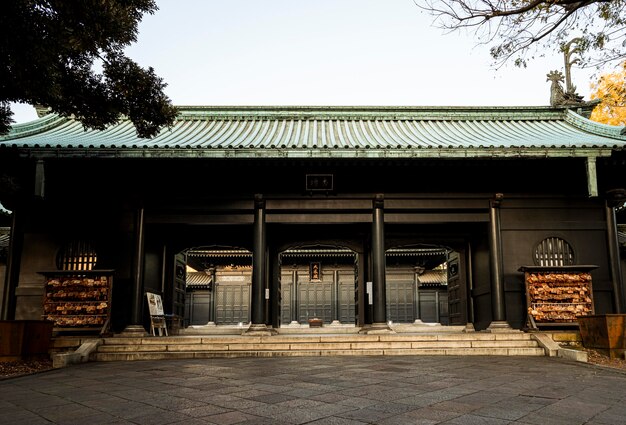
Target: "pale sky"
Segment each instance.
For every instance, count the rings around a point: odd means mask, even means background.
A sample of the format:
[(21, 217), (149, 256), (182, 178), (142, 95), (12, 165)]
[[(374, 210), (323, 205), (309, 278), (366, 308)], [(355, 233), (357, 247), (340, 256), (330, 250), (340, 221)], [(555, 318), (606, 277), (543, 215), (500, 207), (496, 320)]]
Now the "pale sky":
[[(492, 68), (488, 46), (477, 46), (472, 34), (446, 33), (432, 25), (433, 17), (416, 6), (413, 0), (157, 0), (159, 10), (153, 15), (146, 15), (141, 23), (138, 41), (127, 50), (127, 54), (144, 67), (152, 66), (168, 85), (165, 91), (175, 105), (253, 105), (494, 106), (545, 106), (549, 104), (550, 84), (545, 75), (552, 70), (564, 70), (562, 54), (546, 52), (547, 57), (533, 60), (527, 69), (516, 68), (511, 64), (496, 70)], [(594, 71), (572, 68), (572, 80), (580, 94), (589, 99), (589, 84)], [(14, 118), (18, 123), (36, 119), (33, 107), (16, 105)]]

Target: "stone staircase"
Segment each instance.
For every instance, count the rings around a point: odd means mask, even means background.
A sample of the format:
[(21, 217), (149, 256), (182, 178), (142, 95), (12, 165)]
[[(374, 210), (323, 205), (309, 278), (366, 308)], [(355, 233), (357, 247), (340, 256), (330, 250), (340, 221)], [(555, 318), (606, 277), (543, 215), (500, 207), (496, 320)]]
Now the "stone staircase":
[(138, 337), (125, 337), (119, 336), (103, 338), (101, 343), (89, 356), (90, 361), (117, 361), (171, 359), (249, 357), (294, 356), (363, 356), (444, 355), (528, 356), (543, 356), (548, 354), (546, 350), (532, 334), (516, 331), (511, 332), (470, 332), (466, 333), (436, 332), (430, 333), (338, 334), (290, 333), (267, 336), (221, 335), (142, 336)]

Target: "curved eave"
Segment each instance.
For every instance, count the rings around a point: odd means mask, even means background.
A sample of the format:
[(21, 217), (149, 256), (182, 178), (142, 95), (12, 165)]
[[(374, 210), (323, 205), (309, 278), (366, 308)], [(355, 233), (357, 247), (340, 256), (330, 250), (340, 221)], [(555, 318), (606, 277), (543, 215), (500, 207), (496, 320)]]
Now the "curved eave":
[[(526, 147), (522, 146), (514, 148), (492, 147), (460, 148), (379, 149), (261, 149), (204, 149), (122, 148), (18, 148), (20, 156), (32, 158), (141, 158), (197, 158), (286, 159), (290, 158), (299, 159), (323, 159), (327, 158), (344, 159), (356, 158), (367, 159), (373, 159), (382, 158), (386, 159), (433, 158), (510, 158), (533, 157), (595, 157), (610, 156), (613, 151), (625, 149), (617, 146), (609, 147), (570, 148), (566, 147)], [(0, 153), (5, 149), (9, 149), (0, 145)]]
[(570, 110), (567, 110), (564, 118), (566, 122), (581, 130), (594, 135), (599, 135), (608, 137), (626, 142), (626, 133), (624, 133), (626, 127), (609, 125), (596, 122), (586, 118)]
[(61, 117), (55, 114), (50, 114), (32, 121), (13, 125), (8, 135), (0, 136), (0, 143), (5, 140), (13, 140), (35, 135), (40, 134), (55, 128), (64, 123), (72, 121), (68, 118)]
[(0, 148), (11, 148), (23, 155), (35, 157), (84, 156), (114, 157), (247, 158), (370, 158), (552, 156), (590, 156), (606, 155), (615, 149), (623, 149), (626, 145), (626, 136), (620, 134), (621, 127), (606, 126), (589, 121), (566, 109), (539, 107), (442, 107), (436, 108), (394, 107), (187, 107), (182, 109), (175, 124), (151, 139), (138, 138), (132, 122), (125, 120), (102, 131), (84, 130), (82, 124), (74, 120), (50, 116), (36, 122), (18, 126), (7, 136), (0, 137)]

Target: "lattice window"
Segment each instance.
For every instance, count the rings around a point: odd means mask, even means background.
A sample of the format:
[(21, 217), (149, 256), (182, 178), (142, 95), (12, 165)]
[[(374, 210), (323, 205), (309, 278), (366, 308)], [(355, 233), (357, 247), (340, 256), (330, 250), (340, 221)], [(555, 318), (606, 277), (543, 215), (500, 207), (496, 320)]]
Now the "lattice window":
[(551, 237), (543, 240), (536, 245), (534, 252), (534, 261), (536, 266), (560, 266), (575, 265), (575, 258), (573, 250), (568, 242), (563, 239), (556, 237)]
[(94, 248), (90, 242), (76, 240), (65, 244), (59, 251), (57, 255), (57, 268), (60, 270), (74, 270), (78, 271), (91, 270), (95, 269), (97, 258), (97, 254)]

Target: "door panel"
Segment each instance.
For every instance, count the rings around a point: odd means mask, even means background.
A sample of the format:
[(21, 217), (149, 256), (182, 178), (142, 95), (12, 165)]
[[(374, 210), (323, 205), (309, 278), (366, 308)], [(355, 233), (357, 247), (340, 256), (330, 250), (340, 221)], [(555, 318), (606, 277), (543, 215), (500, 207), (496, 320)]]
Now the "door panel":
[(171, 303), (171, 314), (183, 318), (185, 317), (185, 298), (186, 290), (185, 286), (186, 276), (186, 255), (181, 253), (175, 255), (174, 268), (174, 274)]
[(463, 325), (467, 323), (467, 291), (465, 275), (464, 253), (454, 251), (449, 254), (447, 263), (448, 277), (448, 307), (449, 321), (450, 325)]
[(285, 325), (295, 321), (304, 324), (308, 324), (308, 319), (315, 318), (321, 318), (327, 325), (336, 320), (342, 323), (355, 323), (355, 273), (353, 268), (329, 267), (324, 267), (319, 281), (311, 281), (308, 267), (301, 267), (281, 272), (281, 324)]
[(290, 270), (289, 272), (282, 272), (281, 275), (281, 324), (285, 325), (291, 323), (293, 315), (293, 308), (294, 302), (293, 298), (294, 289), (293, 274)]
[(196, 291), (188, 293), (187, 297), (189, 306), (188, 311), (189, 325), (205, 325), (209, 322), (209, 318), (211, 305), (211, 294), (207, 291)]
[(388, 280), (386, 284), (387, 292), (387, 320), (391, 320), (395, 323), (411, 323), (415, 321), (414, 302), (415, 283), (413, 281), (403, 280)]
[(342, 323), (355, 323), (355, 301), (354, 297), (355, 291), (355, 275), (353, 270), (349, 271), (339, 271), (338, 274), (338, 308), (338, 314), (337, 312), (338, 320)]
[(420, 317), (423, 322), (428, 323), (438, 323), (438, 313), (439, 315), (438, 306), (439, 300), (438, 293), (439, 291), (435, 289), (420, 289), (419, 295), (420, 313)]
[(221, 325), (229, 324), (250, 323), (250, 285), (247, 283), (222, 283), (218, 282), (215, 286), (216, 300), (216, 324)]
[(316, 282), (310, 282), (308, 272), (304, 272), (298, 271), (298, 321), (305, 324), (309, 319), (316, 318), (322, 319), (325, 323), (329, 323), (333, 321), (332, 312), (333, 299), (332, 297), (334, 278), (334, 272), (322, 272), (322, 281)]

